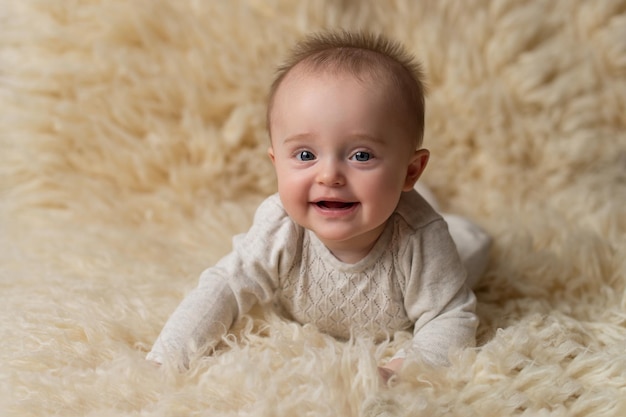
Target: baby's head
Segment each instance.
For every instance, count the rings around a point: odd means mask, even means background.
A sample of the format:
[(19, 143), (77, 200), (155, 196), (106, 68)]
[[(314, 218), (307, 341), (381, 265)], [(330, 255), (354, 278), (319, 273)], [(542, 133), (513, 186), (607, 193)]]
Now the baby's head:
[(357, 261), (369, 251), (380, 235), (399, 202), (402, 192), (411, 190), (426, 165), (429, 155), (426, 149), (418, 149), (422, 142), (424, 121), (424, 90), (419, 67), (399, 45), (377, 36), (339, 32), (315, 35), (298, 44), (287, 63), (281, 68), (271, 90), (267, 116), (271, 142), (269, 153), (276, 170), (280, 197), (286, 211), (295, 222), (312, 231), (339, 259), (349, 262)]
[(364, 84), (369, 84), (374, 88), (383, 89), (393, 98), (398, 110), (405, 117), (403, 124), (414, 142), (415, 150), (421, 146), (424, 133), (425, 105), (425, 90), (423, 73), (420, 63), (404, 49), (402, 45), (383, 36), (357, 32), (338, 31), (315, 33), (296, 44), (284, 64), (279, 67), (274, 81), (271, 86), (267, 109), (267, 123), (270, 139), (272, 135), (272, 119), (276, 94), (282, 84), (292, 73), (313, 75), (317, 74), (348, 75), (357, 79)]

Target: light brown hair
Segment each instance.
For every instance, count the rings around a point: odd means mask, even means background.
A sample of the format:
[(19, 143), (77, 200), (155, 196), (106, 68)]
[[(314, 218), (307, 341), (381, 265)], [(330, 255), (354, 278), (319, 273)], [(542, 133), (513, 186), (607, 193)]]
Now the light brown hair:
[(361, 79), (364, 75), (377, 80), (389, 81), (396, 90), (407, 113), (409, 129), (417, 147), (421, 146), (424, 132), (425, 104), (425, 88), (421, 64), (399, 43), (383, 36), (364, 32), (328, 31), (312, 34), (297, 43), (283, 64), (278, 67), (275, 79), (270, 88), (267, 111), (267, 126), (271, 136), (270, 118), (275, 95), (282, 82), (294, 67), (302, 67), (313, 71), (317, 70), (346, 72)]

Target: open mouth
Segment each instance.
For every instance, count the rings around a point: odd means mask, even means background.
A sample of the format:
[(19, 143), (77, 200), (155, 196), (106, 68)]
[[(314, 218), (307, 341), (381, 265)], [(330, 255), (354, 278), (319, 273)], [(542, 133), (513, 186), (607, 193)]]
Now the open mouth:
[(315, 203), (319, 208), (330, 210), (347, 210), (355, 206), (357, 204), (353, 202), (328, 201), (320, 201)]

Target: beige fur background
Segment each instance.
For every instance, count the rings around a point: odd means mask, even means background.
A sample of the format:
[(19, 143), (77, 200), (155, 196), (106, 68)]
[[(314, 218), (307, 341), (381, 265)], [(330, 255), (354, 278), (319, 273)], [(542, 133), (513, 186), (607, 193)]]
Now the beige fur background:
[[(0, 12), (0, 416), (546, 416), (625, 416), (626, 410), (626, 0), (391, 1), (289, 0), (206, 1), (194, 0), (2, 0)], [(425, 144), (433, 153), (424, 179), (448, 210), (473, 218), (493, 235), (495, 241), (489, 268), (477, 292), (481, 322), (478, 348), (459, 353), (450, 369), (436, 370), (411, 363), (392, 388), (380, 387), (376, 369), (409, 334), (398, 334), (396, 341), (377, 346), (364, 339), (345, 343), (258, 310), (241, 323), (221, 349), (184, 375), (150, 366), (143, 359), (171, 311), (195, 284), (199, 273), (229, 251), (231, 235), (247, 230), (257, 204), (276, 189), (264, 126), (264, 99), (275, 67), (293, 42), (307, 32), (325, 27), (365, 28), (397, 37), (424, 61), (430, 83)]]

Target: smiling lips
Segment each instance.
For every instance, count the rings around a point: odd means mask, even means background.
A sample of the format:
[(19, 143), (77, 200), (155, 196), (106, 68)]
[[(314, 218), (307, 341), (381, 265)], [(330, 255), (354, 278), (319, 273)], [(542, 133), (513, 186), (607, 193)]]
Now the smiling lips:
[(327, 216), (339, 216), (346, 215), (350, 213), (358, 206), (357, 202), (330, 201), (330, 200), (319, 200), (321, 201), (314, 202), (313, 205), (318, 211)]
[(320, 201), (315, 203), (317, 206), (323, 209), (336, 210), (346, 210), (352, 208), (356, 203), (351, 202), (331, 201)]

